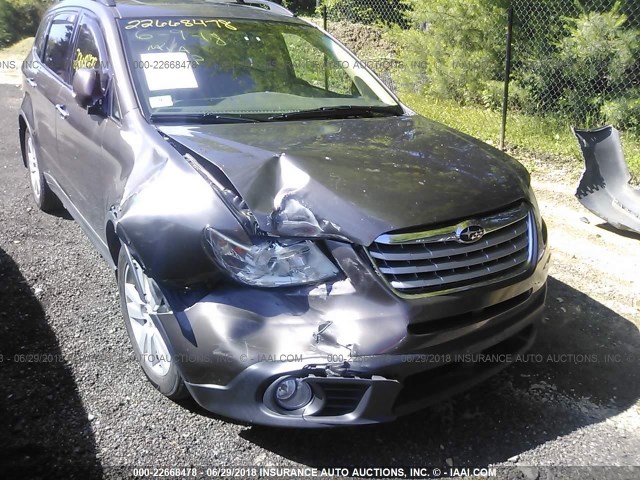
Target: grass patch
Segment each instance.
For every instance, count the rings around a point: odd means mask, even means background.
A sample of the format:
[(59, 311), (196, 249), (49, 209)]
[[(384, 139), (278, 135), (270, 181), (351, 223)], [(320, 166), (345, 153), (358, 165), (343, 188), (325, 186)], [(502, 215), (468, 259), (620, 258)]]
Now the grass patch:
[(34, 39), (33, 37), (28, 37), (8, 47), (0, 49), (0, 58), (5, 59), (12, 57), (13, 58), (17, 57), (21, 59), (21, 60), (25, 58), (31, 49), (33, 45)]
[[(551, 117), (534, 117), (510, 111), (507, 122), (506, 141), (508, 145), (525, 150), (531, 154), (541, 154), (549, 160), (570, 165), (577, 169), (582, 168), (583, 160), (576, 140), (569, 126), (559, 119)], [(495, 146), (499, 141), (501, 118), (501, 113), (476, 106), (463, 106), (453, 101), (433, 98), (411, 93), (401, 94), (402, 100), (418, 113), (480, 139)], [(640, 181), (640, 137), (624, 131), (622, 138), (625, 156), (635, 182)]]

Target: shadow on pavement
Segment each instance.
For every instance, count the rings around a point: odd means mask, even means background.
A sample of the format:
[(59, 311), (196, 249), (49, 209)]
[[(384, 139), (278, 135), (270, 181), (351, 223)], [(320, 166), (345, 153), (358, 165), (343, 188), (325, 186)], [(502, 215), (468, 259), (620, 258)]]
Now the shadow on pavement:
[(296, 462), (312, 466), (391, 466), (430, 465), (443, 466), (450, 457), (456, 466), (479, 466), (498, 463), (590, 424), (601, 422), (633, 406), (640, 396), (640, 371), (637, 367), (640, 338), (638, 328), (632, 323), (593, 299), (554, 278), (550, 278), (547, 308), (537, 341), (531, 351), (531, 361), (515, 363), (500, 374), (466, 393), (390, 424), (337, 430), (309, 431), (279, 430), (254, 427), (240, 433), (245, 439)]
[(13, 259), (0, 248), (0, 385), (0, 476), (7, 478), (83, 478), (101, 477), (102, 470), (96, 456), (96, 447), (92, 430), (85, 410), (82, 404), (73, 375), (64, 360), (55, 335), (46, 321), (43, 309)]
[(607, 223), (602, 223), (597, 225), (597, 227), (602, 229), (619, 235), (631, 239), (640, 240), (640, 233), (636, 233), (631, 231), (621, 230), (616, 228), (612, 226)]

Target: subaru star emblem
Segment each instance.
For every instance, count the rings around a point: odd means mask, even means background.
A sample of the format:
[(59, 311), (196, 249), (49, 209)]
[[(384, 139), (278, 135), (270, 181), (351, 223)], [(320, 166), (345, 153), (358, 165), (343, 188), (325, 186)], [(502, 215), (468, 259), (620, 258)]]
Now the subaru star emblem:
[(458, 229), (457, 234), (457, 238), (459, 242), (464, 243), (472, 243), (477, 241), (481, 239), (485, 234), (485, 230), (480, 226), (476, 225), (472, 225), (461, 229)]

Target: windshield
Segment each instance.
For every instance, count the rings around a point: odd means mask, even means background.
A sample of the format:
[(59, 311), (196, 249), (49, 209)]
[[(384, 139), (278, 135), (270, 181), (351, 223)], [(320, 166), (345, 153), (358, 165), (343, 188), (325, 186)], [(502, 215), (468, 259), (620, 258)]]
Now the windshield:
[(120, 26), (124, 38), (134, 85), (143, 108), (153, 121), (182, 118), (214, 119), (221, 122), (239, 118), (257, 121), (297, 119), (302, 117), (285, 115), (295, 112), (316, 111), (312, 118), (334, 114), (339, 117), (352, 112), (359, 114), (398, 114), (402, 112), (395, 100), (355, 57), (319, 30), (310, 26), (293, 23), (209, 18), (173, 18), (121, 19)]

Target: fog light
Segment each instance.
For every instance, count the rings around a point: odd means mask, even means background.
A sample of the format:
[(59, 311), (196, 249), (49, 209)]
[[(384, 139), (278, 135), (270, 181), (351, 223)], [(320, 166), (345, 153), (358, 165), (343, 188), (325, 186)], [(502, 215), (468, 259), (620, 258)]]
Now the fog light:
[(274, 393), (277, 404), (284, 409), (289, 410), (297, 410), (309, 404), (313, 396), (310, 386), (299, 379), (293, 378), (287, 378), (280, 381), (277, 385)]

